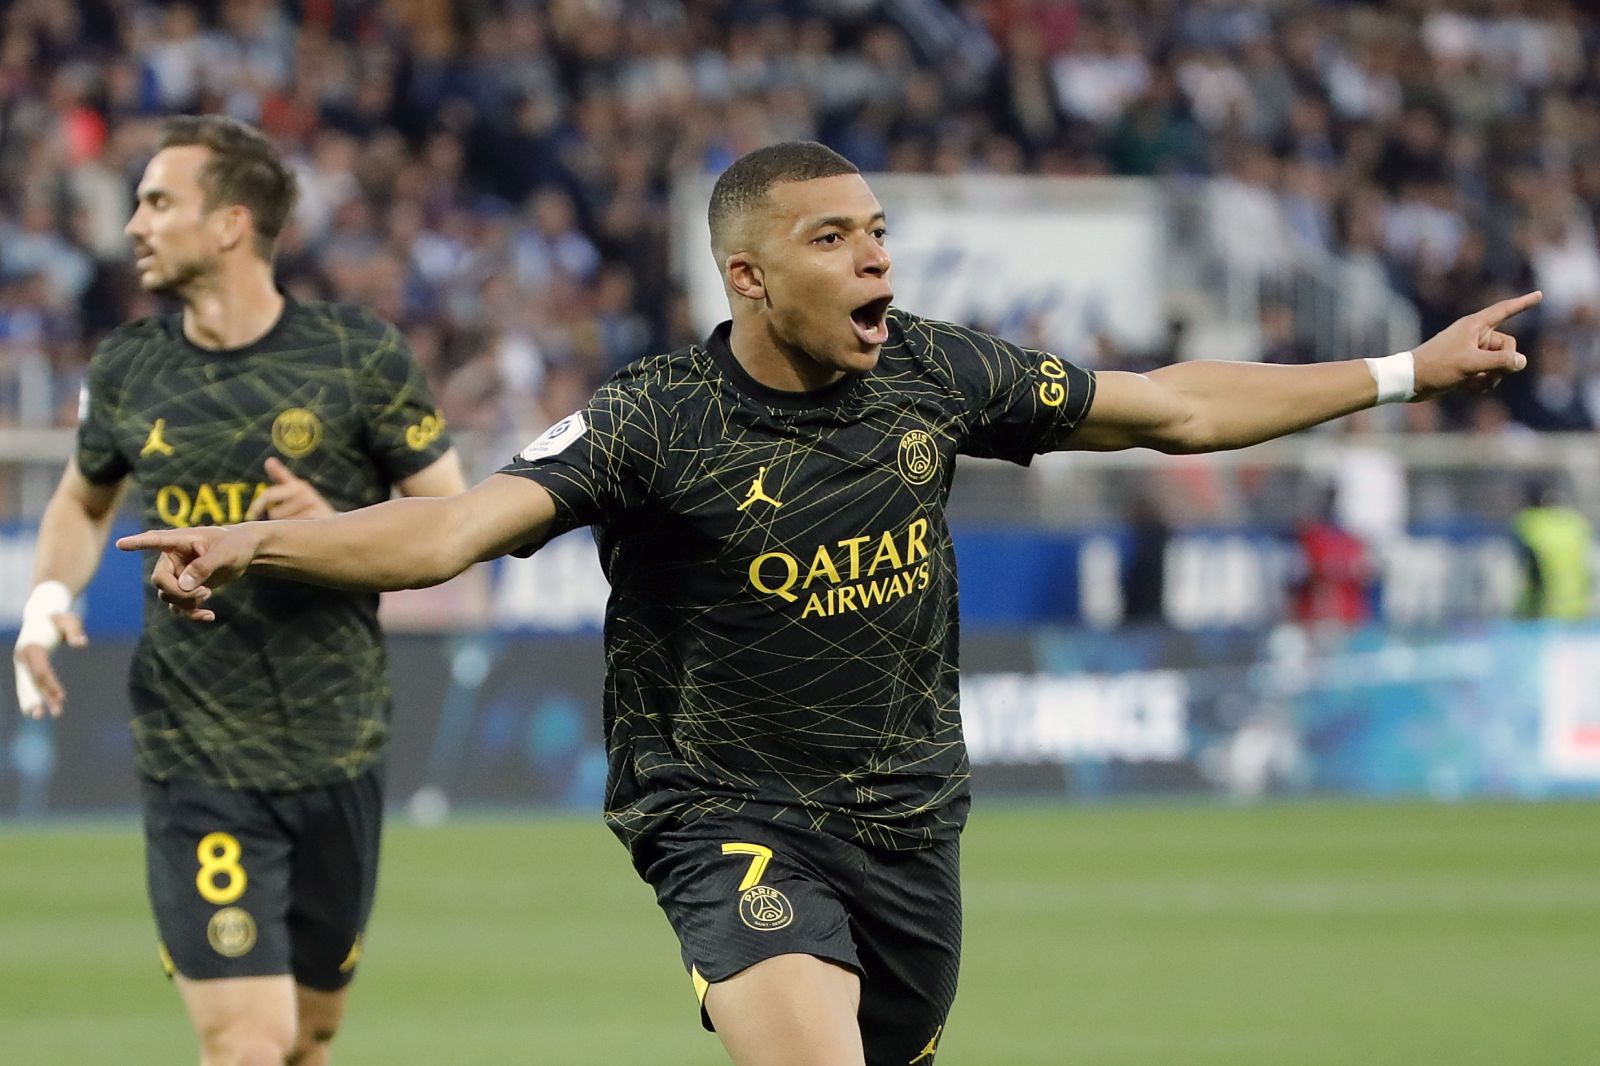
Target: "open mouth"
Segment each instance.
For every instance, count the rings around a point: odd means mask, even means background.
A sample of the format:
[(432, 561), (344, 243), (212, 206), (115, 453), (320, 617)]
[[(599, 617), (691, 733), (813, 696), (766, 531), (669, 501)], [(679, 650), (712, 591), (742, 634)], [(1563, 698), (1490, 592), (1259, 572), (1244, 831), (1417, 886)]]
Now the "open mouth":
[(892, 296), (884, 296), (873, 300), (853, 310), (849, 315), (860, 341), (869, 346), (883, 345), (888, 339), (887, 313), (892, 300)]

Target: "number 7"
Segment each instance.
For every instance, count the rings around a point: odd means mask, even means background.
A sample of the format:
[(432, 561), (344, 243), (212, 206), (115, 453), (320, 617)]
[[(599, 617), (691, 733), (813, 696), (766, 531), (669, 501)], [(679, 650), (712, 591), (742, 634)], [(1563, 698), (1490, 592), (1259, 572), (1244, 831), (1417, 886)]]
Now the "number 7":
[(760, 883), (766, 868), (773, 856), (772, 849), (763, 845), (751, 843), (730, 842), (721, 845), (722, 855), (752, 855), (751, 864), (738, 888), (742, 893)]

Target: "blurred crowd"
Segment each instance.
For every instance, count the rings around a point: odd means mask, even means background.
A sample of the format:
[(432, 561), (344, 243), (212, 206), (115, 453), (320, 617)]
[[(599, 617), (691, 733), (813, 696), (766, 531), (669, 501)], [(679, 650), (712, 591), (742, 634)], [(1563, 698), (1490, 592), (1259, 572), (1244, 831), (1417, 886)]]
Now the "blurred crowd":
[[(122, 230), (158, 117), (175, 111), (221, 111), (261, 126), (292, 158), (304, 195), (280, 249), (280, 280), (293, 295), (363, 302), (402, 326), (433, 379), (453, 427), (524, 440), (578, 405), (598, 381), (632, 358), (694, 339), (685, 296), (672, 282), (667, 201), (676, 175), (717, 172), (743, 152), (776, 139), (819, 138), (869, 171), (1153, 176), (1182, 184), (1215, 177), (1236, 194), (1237, 218), (1223, 217), (1244, 250), (1272, 245), (1372, 271), (1417, 305), (1425, 333), (1511, 289), (1544, 288), (1533, 371), (1488, 399), (1435, 408), (1419, 425), (1503, 433), (1594, 428), (1600, 413), (1600, 19), (1575, 0), (1474, 0), (1361, 3), (1345, 0), (307, 0), (9, 0), (0, 7), (0, 423), (72, 424), (78, 378), (97, 338), (119, 322), (157, 307), (134, 286)], [(1266, 332), (1267, 359), (1308, 359), (1292, 321)]]

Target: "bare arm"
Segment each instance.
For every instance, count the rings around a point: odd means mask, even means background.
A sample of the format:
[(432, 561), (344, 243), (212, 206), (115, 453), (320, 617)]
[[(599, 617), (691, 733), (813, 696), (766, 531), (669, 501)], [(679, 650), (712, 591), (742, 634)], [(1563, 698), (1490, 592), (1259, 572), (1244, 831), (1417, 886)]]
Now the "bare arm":
[[(262, 519), (312, 519), (330, 517), (338, 513), (312, 484), (293, 473), (282, 460), (274, 456), (266, 459), (263, 469), (273, 484), (253, 499), (245, 516), (247, 522)], [(449, 496), (466, 491), (458, 453), (452, 448), (422, 470), (396, 483), (396, 487), (406, 497)]]
[[(64, 600), (81, 592), (95, 574), (126, 482), (100, 486), (86, 479), (75, 463), (69, 463), (45, 510), (40, 524), (33, 579), (34, 588), (53, 582), (65, 586)], [(41, 609), (41, 621), (31, 626), (26, 620), (14, 651), (19, 706), (25, 714), (60, 716), (64, 707), (66, 693), (48, 658), (54, 643), (64, 640), (69, 646), (82, 647), (88, 642), (80, 618), (70, 610)], [(30, 597), (30, 604), (43, 602)]]
[(431, 464), (420, 471), (398, 482), (396, 486), (404, 497), (444, 497), (457, 495), (467, 490), (458, 452), (452, 447)]
[(554, 502), (541, 485), (522, 477), (496, 474), (467, 492), (451, 496), (396, 499), (333, 517), (312, 520), (252, 522), (234, 526), (146, 532), (117, 541), (122, 550), (158, 550), (163, 552), (152, 578), (163, 599), (181, 613), (202, 621), (214, 620), (214, 613), (200, 608), (211, 593), (249, 570), (324, 586), (363, 591), (385, 591), (429, 586), (445, 581), (477, 562), (503, 555), (523, 545), (543, 541), (555, 516)]
[[(1326, 364), (1286, 366), (1206, 361), (1176, 364), (1143, 375), (1110, 371), (1098, 375), (1094, 403), (1068, 445), (1084, 451), (1147, 447), (1176, 454), (1239, 448), (1288, 434), (1374, 405), (1378, 398), (1376, 383), (1364, 360), (1352, 360)], [(1526, 361), (1511, 336), (1496, 329), (1502, 321), (1540, 301), (1538, 292), (1496, 304), (1458, 321), (1414, 349), (1416, 399), (1424, 399), (1466, 383), (1490, 386), (1505, 374), (1523, 369)]]
[(75, 595), (88, 585), (97, 569), (115, 514), (124, 492), (125, 481), (103, 486), (87, 481), (75, 463), (69, 463), (42, 516), (33, 576), (35, 585), (48, 581), (58, 581), (66, 585)]

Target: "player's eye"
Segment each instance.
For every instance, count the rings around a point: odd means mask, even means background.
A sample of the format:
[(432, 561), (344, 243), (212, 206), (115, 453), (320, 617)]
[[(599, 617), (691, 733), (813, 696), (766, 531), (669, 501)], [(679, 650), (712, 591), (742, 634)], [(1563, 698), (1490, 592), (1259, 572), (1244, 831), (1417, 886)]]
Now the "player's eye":
[(872, 234), (874, 238), (881, 242), (885, 240), (888, 234), (886, 227), (877, 227), (872, 230)]
[(812, 242), (825, 245), (831, 245), (839, 243), (843, 240), (843, 235), (835, 231), (821, 235)]

